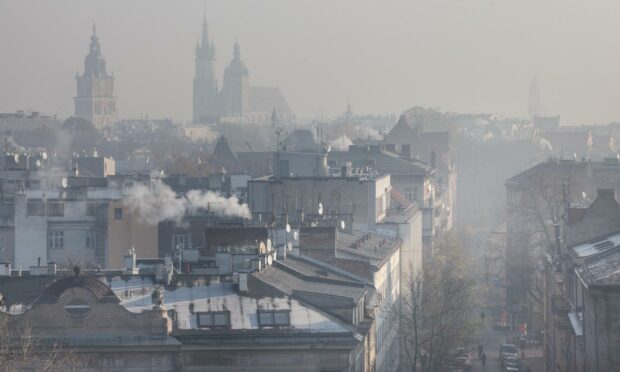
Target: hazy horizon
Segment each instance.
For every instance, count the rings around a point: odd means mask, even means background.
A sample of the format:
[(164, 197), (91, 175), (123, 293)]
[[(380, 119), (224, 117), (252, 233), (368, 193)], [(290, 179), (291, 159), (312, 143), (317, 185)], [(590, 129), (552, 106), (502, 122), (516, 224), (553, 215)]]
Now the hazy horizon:
[(438, 107), (445, 111), (495, 113), (507, 116), (526, 116), (528, 87), (534, 74), (538, 77), (543, 108), (561, 115), (563, 124), (619, 122), (620, 50), (616, 39), (620, 32), (620, 3), (609, 0), (593, 3), (570, 0), (503, 2), (494, 0), (452, 1), (440, 0), (429, 2), (400, 0), (388, 2), (344, 0), (338, 2), (301, 0), (189, 1), (138, 0), (127, 2), (60, 0), (52, 2), (0, 0), (0, 112), (31, 109), (64, 117), (72, 115), (76, 72), (82, 73), (93, 21), (96, 25), (109, 72), (114, 72), (120, 119), (148, 115), (154, 118), (166, 117), (185, 122), (191, 118), (194, 49), (206, 9), (210, 35), (216, 44), (216, 73), (220, 81), (225, 66), (230, 62), (234, 40), (241, 44), (241, 56), (250, 72), (250, 85), (279, 86), (298, 117), (313, 118), (320, 112), (332, 118), (344, 112), (349, 99), (356, 114), (395, 114), (412, 106)]

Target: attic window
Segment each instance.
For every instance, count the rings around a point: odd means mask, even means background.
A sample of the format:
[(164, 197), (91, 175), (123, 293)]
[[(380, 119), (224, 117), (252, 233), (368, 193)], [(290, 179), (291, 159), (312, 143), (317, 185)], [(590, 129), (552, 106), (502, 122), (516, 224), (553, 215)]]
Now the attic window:
[(67, 314), (72, 317), (83, 317), (89, 313), (91, 309), (90, 304), (86, 300), (80, 299), (73, 299), (64, 306), (64, 309)]
[(258, 310), (258, 316), (259, 326), (262, 327), (290, 326), (290, 310)]
[(211, 312), (198, 312), (197, 314), (198, 326), (201, 328), (230, 328), (230, 311), (213, 311)]

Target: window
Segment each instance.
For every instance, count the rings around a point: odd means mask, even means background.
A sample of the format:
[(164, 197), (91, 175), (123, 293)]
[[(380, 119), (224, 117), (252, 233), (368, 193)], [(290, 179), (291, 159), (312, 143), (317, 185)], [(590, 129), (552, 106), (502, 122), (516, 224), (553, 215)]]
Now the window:
[(48, 234), (48, 248), (51, 249), (63, 249), (64, 247), (64, 231), (49, 231)]
[(187, 235), (173, 235), (173, 249), (177, 249), (178, 248), (186, 250), (189, 249), (189, 236)]
[(89, 249), (95, 249), (96, 247), (96, 231), (94, 230), (88, 230), (84, 233), (86, 233), (86, 248)]
[(213, 311), (211, 312), (198, 312), (197, 315), (198, 326), (202, 328), (230, 328), (230, 311)]
[(65, 312), (72, 317), (82, 317), (86, 315), (90, 312), (91, 307), (89, 303), (85, 300), (77, 298), (79, 299), (74, 299), (67, 303), (64, 307)]
[(52, 216), (60, 217), (64, 216), (64, 203), (62, 202), (48, 202), (48, 216)]
[(415, 199), (414, 192), (412, 187), (406, 187), (404, 191), (405, 191), (404, 194), (406, 198), (410, 201), (415, 201)]
[(98, 209), (98, 205), (95, 203), (87, 203), (86, 208), (86, 212), (87, 216), (89, 216), (93, 217), (97, 216)]
[(259, 326), (262, 327), (288, 326), (290, 326), (290, 310), (258, 310), (258, 316)]
[(123, 218), (123, 209), (121, 208), (114, 208), (114, 219), (117, 220), (122, 220)]
[(45, 214), (45, 208), (44, 204), (42, 200), (28, 200), (27, 203), (27, 216), (44, 216)]

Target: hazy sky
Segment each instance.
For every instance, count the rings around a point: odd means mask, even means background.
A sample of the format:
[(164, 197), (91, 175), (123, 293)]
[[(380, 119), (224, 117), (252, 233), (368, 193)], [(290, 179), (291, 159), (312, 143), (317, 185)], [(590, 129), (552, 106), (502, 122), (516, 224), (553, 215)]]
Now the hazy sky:
[(206, 8), (210, 32), (216, 43), (216, 73), (221, 77), (225, 65), (231, 60), (233, 41), (240, 41), (242, 57), (250, 71), (250, 85), (280, 86), (293, 110), (301, 117), (314, 118), (319, 111), (332, 118), (344, 111), (349, 98), (356, 114), (397, 113), (413, 105), (430, 106), (461, 112), (490, 112), (508, 115), (526, 115), (528, 86), (535, 73), (539, 80), (543, 107), (561, 114), (563, 124), (620, 121), (620, 1), (616, 0), (391, 0), (245, 0), (198, 1), (146, 0), (89, 1), (81, 0), (0, 0), (0, 112), (31, 108), (64, 116), (72, 114), (76, 72), (83, 70), (83, 59), (87, 52), (92, 22), (96, 23), (108, 69), (115, 74), (120, 117), (170, 117), (180, 121), (191, 118), (194, 48)]

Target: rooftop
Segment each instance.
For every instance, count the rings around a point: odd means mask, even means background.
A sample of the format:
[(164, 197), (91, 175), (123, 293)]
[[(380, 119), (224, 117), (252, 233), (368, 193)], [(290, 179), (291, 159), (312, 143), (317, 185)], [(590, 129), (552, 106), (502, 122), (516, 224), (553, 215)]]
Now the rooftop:
[[(304, 333), (350, 333), (339, 322), (312, 308), (303, 305), (298, 301), (288, 296), (274, 297), (256, 297), (238, 294), (232, 282), (221, 282), (217, 279), (208, 283), (172, 288), (163, 288), (164, 305), (170, 310), (174, 309), (176, 313), (178, 329), (183, 330), (201, 330), (207, 332), (211, 330), (200, 325), (198, 313), (217, 312), (229, 312), (229, 330), (258, 330), (264, 328), (259, 324), (258, 311), (267, 310), (281, 310), (288, 313), (290, 324), (286, 329)], [(130, 278), (116, 278), (106, 282), (121, 300), (120, 304), (131, 312), (137, 313), (153, 308), (151, 295), (158, 285), (150, 278), (135, 276)]]
[[(602, 253), (589, 258), (580, 266), (576, 270), (578, 275), (585, 284), (589, 286), (604, 286), (602, 287), (616, 286), (620, 285), (620, 246), (618, 246), (618, 240), (614, 241), (615, 246), (605, 249)], [(616, 239), (620, 239), (620, 232), (615, 237)]]

